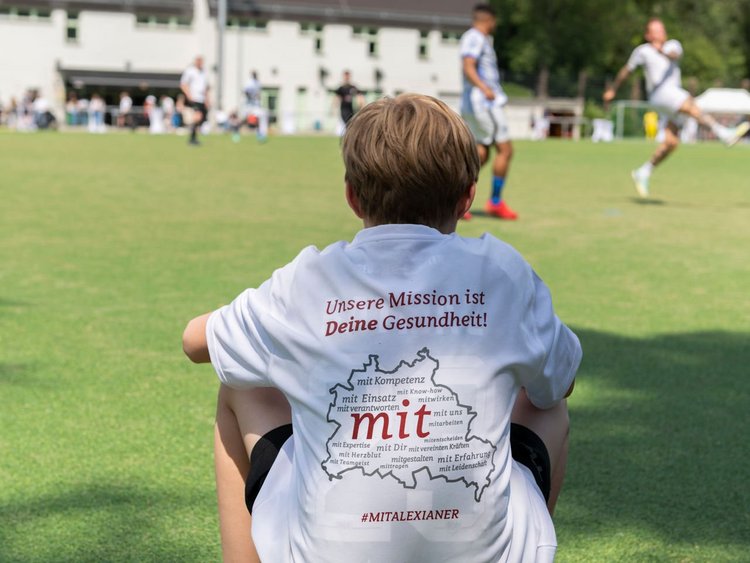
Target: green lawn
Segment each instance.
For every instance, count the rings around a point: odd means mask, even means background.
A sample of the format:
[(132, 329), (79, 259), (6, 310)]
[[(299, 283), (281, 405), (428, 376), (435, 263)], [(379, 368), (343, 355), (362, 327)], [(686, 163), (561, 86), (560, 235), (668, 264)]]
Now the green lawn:
[[(0, 134), (0, 561), (217, 561), (219, 557), (211, 449), (216, 381), (210, 366), (193, 367), (181, 354), (180, 335), (186, 321), (229, 300), (246, 287), (258, 284), (305, 246), (352, 238), (359, 226), (343, 199), (343, 172), (336, 138), (275, 138), (260, 147), (249, 137), (235, 145), (226, 137), (210, 137), (200, 149), (185, 147), (185, 138), (140, 135)], [(747, 561), (750, 548), (750, 488), (746, 482), (750, 450), (750, 298), (750, 147), (686, 146), (653, 176), (654, 202), (636, 201), (628, 171), (648, 158), (653, 146), (636, 141), (606, 145), (550, 141), (518, 144), (506, 195), (522, 219), (508, 224), (480, 216), (458, 227), (465, 236), (489, 231), (518, 247), (551, 287), (559, 314), (581, 337), (586, 355), (570, 405), (572, 425), (569, 473), (556, 515), (560, 561)], [(483, 201), (490, 178), (484, 170), (479, 191)]]

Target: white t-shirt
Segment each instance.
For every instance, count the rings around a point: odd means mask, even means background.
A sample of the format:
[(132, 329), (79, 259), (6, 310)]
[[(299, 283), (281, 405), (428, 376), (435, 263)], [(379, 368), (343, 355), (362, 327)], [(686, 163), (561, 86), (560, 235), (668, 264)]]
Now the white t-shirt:
[[(634, 49), (627, 63), (627, 67), (631, 72), (640, 66), (644, 67), (648, 95), (652, 96), (658, 90), (662, 88), (681, 88), (681, 73), (679, 65), (679, 59), (673, 60), (661, 53), (649, 43), (644, 43)], [(665, 42), (662, 48), (663, 53), (675, 54), (681, 57), (683, 53), (682, 47), (679, 41), (672, 39)]]
[(131, 109), (133, 104), (132, 99), (128, 96), (124, 96), (120, 99), (119, 106), (119, 110), (121, 114), (128, 113)]
[(248, 290), (210, 316), (206, 330), (210, 356), (221, 381), (233, 387), (274, 386), (283, 391), (291, 404), (294, 432), (273, 467), (254, 507), (253, 537), (262, 559), (272, 561), (410, 562), (471, 561), (534, 561), (551, 559), (556, 544), (554, 530), (542, 496), (526, 469), (512, 461), (509, 442), (510, 413), (521, 385), (538, 407), (549, 407), (561, 400), (571, 383), (581, 359), (579, 339), (555, 316), (547, 287), (514, 249), (488, 234), (476, 240), (444, 234), (422, 225), (386, 225), (361, 230), (351, 243), (337, 242), (320, 251), (310, 246), (258, 288)]
[(190, 65), (183, 73), (180, 80), (180, 85), (187, 85), (189, 94), (188, 97), (191, 102), (205, 103), (206, 97), (206, 93), (208, 89), (208, 83), (207, 76), (204, 70), (198, 68), (194, 65)]
[[(477, 72), (481, 80), (496, 93), (496, 97), (502, 98), (502, 104), (508, 100), (501, 86), (496, 55), (493, 44), (493, 37), (484, 34), (475, 28), (471, 28), (462, 35), (460, 42), (460, 53), (462, 61), (468, 57), (477, 60)], [(467, 101), (475, 87), (464, 74), (463, 79), (463, 98)]]
[(244, 92), (246, 99), (246, 103), (251, 106), (256, 107), (261, 106), (261, 93), (262, 89), (261, 84), (259, 80), (253, 78), (249, 78), (245, 84), (244, 88)]

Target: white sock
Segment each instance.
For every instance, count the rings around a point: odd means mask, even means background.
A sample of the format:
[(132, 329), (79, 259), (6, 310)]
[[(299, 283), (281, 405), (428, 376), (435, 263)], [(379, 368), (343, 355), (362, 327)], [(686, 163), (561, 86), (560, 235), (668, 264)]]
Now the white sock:
[(638, 170), (638, 173), (643, 175), (650, 176), (653, 170), (653, 164), (649, 161), (648, 161), (642, 165)]
[(711, 126), (712, 131), (720, 140), (725, 141), (730, 137), (732, 133), (732, 129), (722, 125), (716, 122), (714, 122)]

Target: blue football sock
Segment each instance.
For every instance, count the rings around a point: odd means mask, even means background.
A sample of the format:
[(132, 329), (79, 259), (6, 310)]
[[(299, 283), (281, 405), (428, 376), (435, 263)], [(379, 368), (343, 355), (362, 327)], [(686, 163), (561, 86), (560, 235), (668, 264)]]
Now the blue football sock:
[(492, 191), (491, 200), (493, 204), (499, 204), (502, 200), (502, 191), (505, 181), (504, 177), (493, 176), (492, 181)]

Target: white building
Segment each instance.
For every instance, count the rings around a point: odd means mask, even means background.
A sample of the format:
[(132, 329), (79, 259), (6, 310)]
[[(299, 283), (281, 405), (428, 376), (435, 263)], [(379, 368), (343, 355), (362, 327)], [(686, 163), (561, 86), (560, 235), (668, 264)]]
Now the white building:
[(38, 89), (52, 104), (61, 118), (65, 99), (72, 93), (83, 99), (98, 91), (110, 105), (116, 105), (119, 92), (127, 89), (137, 106), (149, 95), (177, 95), (179, 75), (198, 53), (204, 56), (209, 73), (216, 106), (230, 112), (242, 105), (242, 87), (251, 70), (256, 70), (263, 85), (265, 102), (283, 129), (303, 131), (319, 128), (332, 130), (337, 120), (331, 110), (333, 93), (344, 70), (351, 70), (353, 82), (370, 97), (412, 91), (438, 96), (457, 108), (461, 88), (458, 37), (470, 24), (470, 13), (475, 0), (286, 0), (228, 0), (227, 24), (223, 44), (223, 69), (217, 68), (219, 47), (216, 0), (0, 0), (0, 99), (6, 105), (12, 97), (19, 99), (27, 89)]

